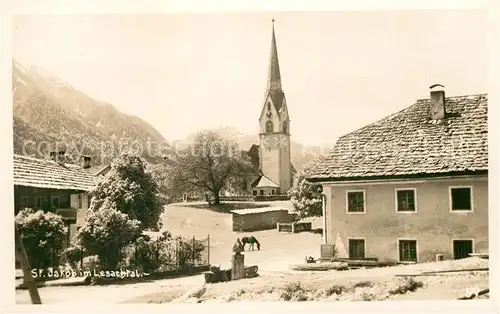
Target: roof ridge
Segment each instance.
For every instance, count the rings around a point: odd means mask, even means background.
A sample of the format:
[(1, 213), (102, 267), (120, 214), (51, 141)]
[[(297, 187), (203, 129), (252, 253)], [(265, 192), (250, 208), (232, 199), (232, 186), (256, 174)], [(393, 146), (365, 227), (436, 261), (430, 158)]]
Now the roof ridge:
[[(365, 125), (356, 129), (355, 130), (345, 134), (339, 136), (337, 141), (344, 137), (345, 137), (354, 133), (356, 133), (365, 128), (371, 126), (375, 124), (383, 121), (391, 117), (398, 115), (404, 111), (409, 109), (417, 105), (422, 101), (427, 101), (431, 99), (429, 98), (419, 98), (412, 104), (407, 107), (400, 110), (396, 112), (379, 119), (371, 123)], [(457, 95), (456, 95), (445, 97), (445, 99), (456, 98), (461, 98), (475, 96), (486, 96), (489, 94), (487, 93), (477, 93), (479, 94)]]
[[(454, 98), (472, 97), (477, 96), (488, 96), (488, 93), (479, 93), (477, 94), (470, 94), (458, 95), (446, 96), (445, 94), (445, 99)], [(426, 100), (430, 100), (430, 98), (417, 98), (417, 102)]]
[(35, 161), (40, 162), (44, 162), (62, 166), (66, 168), (76, 168), (84, 170), (85, 169), (76, 164), (68, 163), (64, 163), (64, 164), (56, 162), (56, 161), (48, 159), (40, 158), (33, 157), (20, 154), (13, 154), (14, 158), (19, 158), (27, 160)]
[(318, 179), (339, 180), (343, 178), (365, 178), (407, 176), (417, 175), (421, 177), (433, 174), (454, 173), (456, 174), (488, 169), (488, 139), (487, 116), (488, 98), (486, 93), (447, 97), (447, 106), (451, 112), (461, 113), (452, 116), (441, 123), (430, 123), (429, 109), (430, 99), (415, 100), (413, 104), (344, 135), (339, 138), (325, 160), (314, 166), (312, 171), (308, 174), (308, 178)]

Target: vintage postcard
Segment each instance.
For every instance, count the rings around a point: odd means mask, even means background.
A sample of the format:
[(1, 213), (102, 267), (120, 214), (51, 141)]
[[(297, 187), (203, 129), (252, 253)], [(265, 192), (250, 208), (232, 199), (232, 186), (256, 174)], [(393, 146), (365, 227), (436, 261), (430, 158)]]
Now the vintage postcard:
[(490, 301), (489, 157), (488, 110), (489, 105), (488, 10), (293, 11), (103, 14), (11, 15), (12, 61), (12, 192), (11, 224), (16, 236), (11, 268), (15, 270), (15, 303), (83, 307), (90, 302), (95, 305), (191, 304), (195, 306), (247, 302), (362, 304), (372, 301), (455, 301), (471, 307)]

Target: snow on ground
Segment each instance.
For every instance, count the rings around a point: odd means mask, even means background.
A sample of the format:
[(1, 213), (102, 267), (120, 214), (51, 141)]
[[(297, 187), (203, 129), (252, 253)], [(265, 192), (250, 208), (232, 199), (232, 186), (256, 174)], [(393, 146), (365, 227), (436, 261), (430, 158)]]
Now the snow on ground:
[[(279, 300), (281, 289), (290, 283), (299, 282), (314, 289), (326, 289), (334, 285), (348, 285), (356, 282), (369, 280), (376, 283), (375, 289), (386, 287), (388, 282), (392, 284), (399, 280), (394, 275), (415, 274), (424, 271), (477, 268), (488, 267), (488, 261), (477, 257), (460, 260), (379, 268), (321, 272), (295, 272), (289, 270), (290, 265), (303, 263), (306, 256), (319, 256), (321, 235), (306, 232), (297, 234), (278, 233), (275, 229), (250, 233), (261, 242), (261, 251), (245, 252), (245, 265), (258, 265), (260, 277), (230, 282), (209, 285), (204, 298), (208, 301), (224, 301), (229, 294), (235, 300)], [(126, 302), (167, 302), (179, 294), (203, 282), (203, 275), (123, 285), (60, 287), (44, 287), (39, 290), (43, 302), (47, 304), (79, 304), (86, 303), (90, 298), (94, 303), (111, 304)], [(206, 238), (209, 234), (211, 244), (210, 259), (211, 265), (220, 265), (224, 268), (230, 268), (233, 245), (237, 238), (251, 234), (233, 232), (231, 228), (231, 215), (187, 206), (187, 204), (174, 204), (167, 207), (163, 216), (164, 228), (173, 234), (188, 237)], [(393, 296), (394, 299), (454, 299), (464, 295), (466, 284), (476, 284), (482, 289), (488, 286), (488, 272), (465, 272), (435, 276), (415, 277), (415, 279), (423, 282), (424, 287), (412, 293)], [(30, 303), (28, 290), (16, 290), (16, 303)], [(320, 218), (314, 223), (322, 223)]]

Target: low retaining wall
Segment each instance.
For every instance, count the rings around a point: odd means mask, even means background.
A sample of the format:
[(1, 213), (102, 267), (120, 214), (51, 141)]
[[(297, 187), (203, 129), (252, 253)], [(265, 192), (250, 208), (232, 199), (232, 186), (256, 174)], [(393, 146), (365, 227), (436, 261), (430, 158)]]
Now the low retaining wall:
[(279, 233), (280, 232), (286, 232), (295, 233), (307, 231), (312, 231), (312, 223), (310, 222), (293, 222), (291, 223), (277, 223), (276, 227)]
[(255, 196), (254, 199), (256, 202), (263, 201), (286, 201), (290, 199), (287, 195), (257, 195), (259, 196)]
[(253, 213), (249, 213), (241, 214), (233, 212), (232, 217), (232, 221), (233, 231), (250, 231), (265, 230), (274, 229), (278, 223), (289, 223), (293, 222), (296, 218), (296, 214), (290, 214), (287, 210), (283, 209), (279, 210), (267, 210), (257, 211)]
[(255, 202), (276, 201), (286, 201), (290, 199), (287, 195), (255, 195), (257, 196), (251, 195), (246, 195), (244, 196), (222, 196), (220, 197), (220, 201), (240, 201)]

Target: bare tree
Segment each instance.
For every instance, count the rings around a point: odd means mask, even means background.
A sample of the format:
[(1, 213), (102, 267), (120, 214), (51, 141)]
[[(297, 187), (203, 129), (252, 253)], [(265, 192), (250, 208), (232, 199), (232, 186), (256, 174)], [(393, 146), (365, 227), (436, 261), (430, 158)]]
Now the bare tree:
[(241, 152), (238, 145), (235, 141), (221, 137), (218, 133), (211, 131), (202, 131), (197, 134), (193, 143), (186, 149), (175, 153), (170, 159), (170, 187), (178, 191), (181, 190), (185, 192), (210, 192), (213, 196), (215, 205), (220, 203), (220, 192), (224, 190), (236, 190), (244, 184), (255, 172), (247, 154)]

